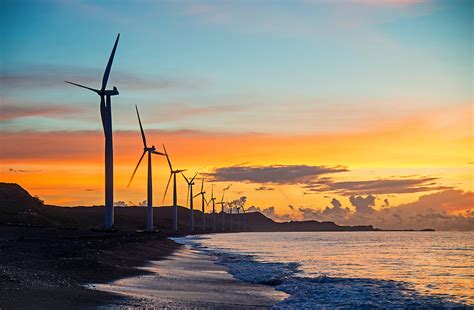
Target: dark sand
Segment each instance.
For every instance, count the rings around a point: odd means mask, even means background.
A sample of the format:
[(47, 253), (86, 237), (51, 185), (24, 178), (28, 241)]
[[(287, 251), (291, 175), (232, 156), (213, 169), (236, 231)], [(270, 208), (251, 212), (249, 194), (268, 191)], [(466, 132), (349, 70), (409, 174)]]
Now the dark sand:
[(158, 260), (170, 254), (180, 246), (170, 240), (158, 235), (116, 232), (112, 233), (95, 232), (84, 230), (62, 230), (51, 228), (37, 228), (0, 225), (0, 309), (75, 309), (94, 308), (100, 305), (118, 303), (124, 297), (111, 293), (87, 289), (82, 286), (89, 283), (107, 283), (121, 278), (147, 274), (152, 272), (135, 268), (146, 265), (149, 260)]

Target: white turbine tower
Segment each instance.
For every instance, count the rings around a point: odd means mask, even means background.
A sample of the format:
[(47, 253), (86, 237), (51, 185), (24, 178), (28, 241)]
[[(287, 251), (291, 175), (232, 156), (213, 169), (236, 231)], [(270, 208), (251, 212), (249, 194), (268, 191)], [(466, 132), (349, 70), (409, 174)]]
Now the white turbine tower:
[(193, 185), (195, 185), (194, 180), (198, 173), (195, 174), (191, 180), (190, 180), (182, 173), (181, 173), (188, 185), (188, 190), (187, 199), (189, 204), (190, 210), (190, 215), (191, 231), (194, 231), (194, 222), (193, 197), (194, 199), (193, 192)]
[(216, 203), (221, 205), (222, 221), (222, 231), (226, 230), (225, 229), (225, 208), (224, 210), (225, 205), (224, 198), (225, 190), (224, 188), (222, 196), (221, 201)]
[(106, 67), (102, 80), (102, 84), (100, 89), (96, 89), (84, 86), (73, 82), (65, 81), (65, 82), (97, 93), (101, 97), (100, 106), (100, 111), (105, 139), (105, 218), (104, 229), (112, 229), (114, 222), (114, 197), (113, 174), (113, 151), (112, 128), (111, 97), (120, 94), (115, 85), (111, 91), (106, 89), (108, 80), (116, 50), (120, 35), (118, 34)]
[(146, 231), (153, 231), (153, 205), (152, 182), (152, 161), (151, 156), (152, 154), (165, 156), (165, 154), (157, 151), (153, 144), (152, 147), (148, 147), (144, 131), (142, 125), (137, 106), (135, 105), (142, 138), (143, 142), (143, 152), (133, 172), (129, 182), (127, 188), (129, 187), (140, 164), (145, 154), (148, 153), (148, 168), (147, 191), (147, 222)]
[(214, 233), (216, 230), (216, 217), (215, 206), (215, 202), (216, 198), (213, 195), (213, 189), (214, 185), (212, 185), (211, 188), (211, 198), (208, 203), (211, 203), (212, 201), (212, 205), (213, 221), (213, 227)]
[(206, 192), (204, 190), (204, 176), (202, 179), (201, 187), (201, 191), (197, 194), (194, 196), (196, 197), (200, 195), (201, 195), (202, 199), (202, 223), (203, 231), (207, 230), (206, 229), (205, 214), (205, 202), (206, 204), (205, 196), (204, 196)]
[(164, 151), (168, 162), (170, 170), (170, 175), (165, 191), (163, 199), (164, 202), (166, 196), (169, 185), (172, 177), (173, 177), (173, 230), (176, 231), (178, 230), (178, 224), (177, 203), (177, 191), (176, 178), (176, 174), (186, 171), (185, 169), (183, 170), (173, 170), (171, 162), (169, 158), (169, 156), (164, 145), (163, 146)]

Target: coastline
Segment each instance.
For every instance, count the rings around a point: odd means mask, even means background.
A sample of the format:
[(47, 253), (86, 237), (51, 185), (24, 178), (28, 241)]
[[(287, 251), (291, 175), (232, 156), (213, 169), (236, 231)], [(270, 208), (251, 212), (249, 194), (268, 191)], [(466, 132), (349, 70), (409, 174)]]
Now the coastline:
[(0, 309), (48, 309), (95, 308), (102, 305), (117, 302), (124, 296), (96, 290), (87, 289), (85, 285), (92, 283), (106, 283), (128, 277), (150, 274), (150, 271), (138, 268), (147, 265), (150, 260), (159, 260), (171, 254), (182, 246), (163, 236), (151, 234), (142, 234), (126, 232), (104, 233), (81, 230), (63, 230), (52, 228), (40, 228), (5, 226), (0, 225)]
[(288, 295), (268, 285), (249, 283), (235, 278), (225, 266), (217, 264), (211, 256), (196, 250), (183, 246), (162, 260), (150, 262), (147, 267), (141, 268), (152, 273), (150, 274), (125, 278), (106, 284), (100, 284), (92, 285), (95, 289), (121, 295), (126, 298), (104, 306), (104, 308), (129, 307), (148, 308), (195, 309), (267, 309), (286, 298)]

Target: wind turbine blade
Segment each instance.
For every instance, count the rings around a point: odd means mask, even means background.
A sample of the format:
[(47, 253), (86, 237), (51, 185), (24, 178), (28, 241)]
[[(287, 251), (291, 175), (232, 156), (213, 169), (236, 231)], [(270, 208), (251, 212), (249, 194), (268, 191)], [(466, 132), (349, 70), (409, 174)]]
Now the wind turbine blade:
[(104, 91), (106, 88), (109, 76), (113, 61), (115, 53), (117, 46), (119, 40), (120, 34), (118, 34), (113, 48), (106, 67), (103, 77), (101, 90)]
[(202, 194), (200, 193), (197, 194), (192, 197), (195, 198), (199, 196), (200, 195)]
[(168, 155), (167, 151), (164, 144), (163, 143), (163, 147), (165, 154), (166, 157), (170, 168), (170, 171), (173, 171), (171, 162)]
[(151, 153), (158, 155), (166, 156), (164, 155), (166, 154), (157, 151), (151, 151)]
[[(184, 178), (188, 184), (189, 186), (192, 181), (190, 182), (182, 172), (181, 173), (181, 174)], [(189, 191), (189, 188), (188, 189)]]
[(98, 94), (100, 94), (100, 91), (96, 89), (85, 86), (75, 83), (68, 81), (63, 81), (69, 84), (77, 86), (83, 88), (90, 90)]
[(147, 151), (144, 151), (141, 156), (133, 172), (129, 182), (127, 186), (127, 188), (129, 187), (139, 166), (146, 152)]
[(202, 179), (201, 190), (202, 193), (204, 190), (203, 185), (204, 187), (204, 176)]
[(145, 135), (142, 125), (138, 110), (137, 105), (135, 105), (136, 109), (136, 111), (139, 123), (141, 134), (143, 142), (145, 148), (147, 148), (146, 138)]
[(211, 189), (211, 199), (214, 199), (213, 192), (213, 188), (214, 184), (212, 184)]
[(198, 173), (197, 171), (191, 180), (192, 183), (196, 177), (198, 174)]
[(169, 187), (170, 182), (173, 174), (171, 172), (170, 175), (165, 191), (163, 198), (163, 202), (164, 202), (167, 192), (167, 191)]
[(101, 96), (100, 109), (101, 119), (103, 127), (104, 133), (106, 132), (106, 114), (105, 109), (106, 111), (105, 101), (105, 97), (103, 95)]

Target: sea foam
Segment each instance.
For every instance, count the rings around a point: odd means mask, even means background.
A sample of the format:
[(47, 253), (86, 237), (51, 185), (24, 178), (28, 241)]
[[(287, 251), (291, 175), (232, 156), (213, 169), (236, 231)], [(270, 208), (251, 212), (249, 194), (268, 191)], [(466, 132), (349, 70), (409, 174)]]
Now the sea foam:
[(190, 236), (186, 237), (172, 238), (178, 243), (186, 245), (209, 255), (215, 259), (216, 263), (227, 267), (230, 274), (242, 281), (261, 284), (272, 285), (278, 290), (288, 293), (289, 297), (272, 307), (274, 309), (319, 309), (323, 308), (338, 309), (376, 309), (380, 308), (389, 309), (473, 309), (469, 306), (444, 299), (443, 296), (422, 295), (418, 292), (408, 283), (398, 281), (358, 278), (329, 277), (323, 275), (315, 277), (305, 277), (299, 268), (299, 263), (295, 262), (288, 263), (270, 262), (261, 261), (257, 256), (237, 253), (225, 250), (204, 246), (201, 241), (209, 237), (203, 236)]

